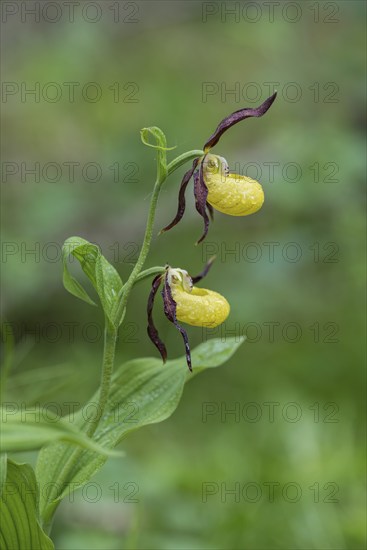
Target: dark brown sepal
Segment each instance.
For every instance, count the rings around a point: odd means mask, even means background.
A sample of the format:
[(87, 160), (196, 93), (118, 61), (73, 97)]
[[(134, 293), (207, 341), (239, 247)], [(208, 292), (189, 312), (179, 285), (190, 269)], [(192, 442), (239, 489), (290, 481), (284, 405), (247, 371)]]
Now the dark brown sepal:
[(206, 207), (211, 221), (215, 220), (214, 219), (214, 209), (212, 205), (210, 203), (206, 202)]
[(165, 345), (160, 338), (157, 330), (154, 324), (152, 313), (155, 297), (163, 278), (163, 275), (157, 275), (154, 279), (152, 283), (152, 287), (149, 295), (147, 307), (148, 321), (148, 325), (147, 330), (149, 337), (153, 343), (157, 348), (164, 362), (166, 362), (167, 358), (167, 351)]
[(177, 305), (173, 298), (170, 286), (168, 280), (168, 272), (166, 272), (163, 290), (162, 289), (162, 294), (164, 305), (164, 311), (166, 316), (168, 320), (174, 324), (181, 334), (183, 338), (185, 346), (185, 351), (187, 364), (190, 371), (192, 373), (192, 368), (190, 347), (187, 334), (185, 330), (178, 322), (176, 316), (176, 309)]
[(163, 228), (160, 232), (160, 234), (171, 229), (173, 227), (181, 220), (185, 211), (186, 203), (185, 198), (185, 194), (187, 186), (190, 180), (193, 175), (198, 163), (198, 158), (194, 159), (192, 167), (184, 175), (181, 184), (179, 192), (178, 201), (178, 209), (175, 217), (170, 224)]
[(192, 277), (192, 281), (194, 285), (195, 284), (201, 280), (206, 276), (210, 269), (213, 263), (216, 258), (216, 256), (214, 256), (210, 258), (206, 264), (203, 270), (199, 275)]
[(224, 132), (234, 125), (243, 120), (250, 117), (260, 117), (264, 115), (269, 109), (276, 98), (277, 92), (276, 92), (271, 96), (265, 100), (263, 104), (256, 108), (246, 108), (236, 111), (225, 118), (221, 121), (215, 131), (207, 141), (204, 146), (204, 151), (207, 152), (215, 145), (217, 144), (220, 138)]
[(194, 173), (194, 186), (195, 204), (197, 212), (203, 217), (204, 223), (204, 231), (202, 235), (196, 244), (198, 244), (204, 240), (207, 234), (209, 226), (209, 218), (206, 211), (207, 198), (208, 194), (208, 189), (205, 183), (203, 175), (203, 161), (200, 165), (200, 171)]

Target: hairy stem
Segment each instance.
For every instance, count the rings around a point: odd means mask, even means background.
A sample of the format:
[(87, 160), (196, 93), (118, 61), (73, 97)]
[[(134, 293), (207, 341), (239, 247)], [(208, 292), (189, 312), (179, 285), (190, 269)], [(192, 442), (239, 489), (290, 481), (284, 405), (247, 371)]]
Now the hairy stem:
[(187, 162), (195, 159), (195, 158), (203, 156), (205, 154), (204, 151), (200, 150), (193, 150), (179, 156), (170, 163), (167, 167), (168, 175), (172, 174), (174, 171)]
[[(158, 199), (161, 188), (166, 178), (158, 175), (154, 187), (150, 205), (147, 223), (142, 246), (138, 259), (129, 277), (122, 290), (117, 302), (117, 306), (114, 312), (114, 316), (119, 326), (123, 319), (127, 303), (132, 289), (139, 276), (149, 252), (151, 242), (153, 234), (153, 228), (157, 204)], [(179, 156), (170, 163), (167, 168), (167, 176), (174, 172), (178, 168), (185, 163), (203, 154), (203, 151), (199, 150), (193, 150)]]
[[(117, 336), (117, 330), (112, 328), (107, 319), (105, 324), (104, 347), (101, 380), (99, 396), (95, 416), (90, 420), (86, 420), (89, 424), (86, 433), (89, 437), (93, 436), (103, 415), (107, 403), (110, 390), (114, 361)], [(46, 532), (50, 532), (52, 525), (52, 519), (59, 502), (57, 498), (64, 488), (72, 472), (80, 457), (85, 450), (81, 447), (76, 447), (64, 463), (54, 487), (51, 488), (48, 496), (49, 503), (43, 514), (43, 526)]]
[[(155, 216), (159, 194), (163, 184), (168, 175), (185, 163), (203, 154), (202, 150), (194, 150), (179, 156), (170, 163), (165, 174), (160, 170), (158, 158), (158, 173), (151, 199), (145, 233), (139, 257), (127, 281), (119, 293), (112, 316), (114, 321), (113, 326), (106, 317), (106, 320), (101, 382), (96, 415), (91, 420), (86, 433), (90, 438), (94, 435), (105, 410), (109, 395), (113, 371), (118, 328), (123, 320), (128, 300), (134, 284), (148, 276), (163, 272), (164, 267), (154, 267), (141, 272), (149, 251), (152, 239)], [(73, 479), (69, 477), (85, 449), (78, 447), (73, 451), (65, 462), (48, 496), (48, 504), (42, 514), (43, 525), (45, 530), (49, 533), (51, 529), (53, 517), (59, 502), (58, 498), (67, 483)]]
[(157, 178), (155, 183), (151, 200), (145, 233), (140, 253), (137, 261), (127, 281), (124, 286), (122, 295), (117, 305), (116, 311), (113, 312), (113, 316), (118, 326), (120, 325), (123, 319), (127, 303), (134, 284), (143, 267), (149, 251), (153, 233), (153, 228), (158, 198), (161, 187), (164, 181)]
[(104, 347), (102, 369), (100, 389), (96, 413), (87, 430), (87, 434), (90, 438), (94, 434), (103, 415), (109, 395), (114, 364), (117, 335), (117, 331), (109, 325), (107, 318), (106, 320), (106, 324), (104, 340)]

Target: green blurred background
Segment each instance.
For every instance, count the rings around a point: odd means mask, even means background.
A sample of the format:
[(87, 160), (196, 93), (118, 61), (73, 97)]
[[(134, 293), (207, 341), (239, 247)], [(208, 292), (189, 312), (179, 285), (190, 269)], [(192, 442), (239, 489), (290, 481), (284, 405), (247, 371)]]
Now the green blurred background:
[[(192, 346), (210, 336), (226, 337), (230, 332), (247, 333), (248, 340), (230, 362), (220, 369), (204, 373), (187, 386), (178, 410), (167, 422), (135, 432), (125, 441), (126, 459), (112, 459), (92, 481), (99, 489), (76, 493), (74, 502), (64, 502), (57, 513), (53, 535), (58, 549), (162, 548), (167, 549), (345, 549), (365, 548), (364, 463), (365, 412), (361, 366), (363, 360), (364, 190), (365, 2), (81, 2), (72, 16), (64, 3), (39, 3), (34, 16), (26, 12), (35, 2), (3, 2), (3, 141), (2, 146), (3, 250), (3, 316), (14, 327), (18, 346), (8, 398), (30, 403), (85, 401), (98, 385), (101, 351), (102, 313), (67, 294), (62, 285), (60, 251), (64, 239), (75, 234), (98, 243), (124, 279), (132, 268), (142, 236), (155, 173), (154, 151), (141, 144), (138, 130), (153, 124), (165, 130), (169, 146), (178, 146), (168, 157), (202, 146), (224, 115), (245, 106), (257, 106), (276, 88), (279, 96), (265, 118), (245, 121), (228, 132), (214, 150), (236, 168), (263, 182), (266, 200), (261, 212), (247, 218), (231, 218), (218, 213), (202, 248), (193, 246), (203, 228), (190, 194), (182, 224), (154, 241), (146, 267), (168, 262), (195, 274), (214, 251), (218, 259), (204, 285), (223, 293), (232, 305), (231, 315), (222, 331), (208, 333), (189, 327)], [(135, 289), (118, 346), (118, 361), (156, 353), (145, 334), (145, 312), (149, 282)], [(169, 223), (175, 212), (182, 169), (168, 180), (161, 195), (155, 229)], [(155, 315), (171, 357), (183, 354), (181, 338), (158, 310)], [(40, 176), (26, 172), (35, 166)], [(34, 87), (36, 95), (24, 93)]]

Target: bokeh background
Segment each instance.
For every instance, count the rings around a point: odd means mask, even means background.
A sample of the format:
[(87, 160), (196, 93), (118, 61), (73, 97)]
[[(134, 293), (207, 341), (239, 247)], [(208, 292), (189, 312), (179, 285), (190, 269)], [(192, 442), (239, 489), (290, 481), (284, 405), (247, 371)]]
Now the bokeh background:
[[(83, 2), (71, 9), (62, 3), (3, 2), (2, 44), (3, 84), (2, 196), (3, 210), (3, 315), (15, 331), (17, 345), (8, 398), (30, 403), (85, 401), (98, 385), (102, 345), (102, 313), (67, 294), (62, 285), (61, 246), (66, 238), (76, 234), (99, 244), (124, 279), (129, 274), (141, 243), (155, 172), (154, 150), (141, 144), (138, 130), (151, 124), (163, 128), (173, 155), (200, 147), (225, 115), (242, 107), (258, 105), (277, 88), (278, 98), (265, 118), (248, 120), (228, 131), (214, 151), (226, 157), (232, 167), (262, 181), (267, 199), (261, 212), (247, 218), (231, 218), (218, 213), (202, 248), (193, 246), (203, 227), (189, 192), (187, 213), (179, 226), (154, 241), (146, 267), (168, 263), (196, 273), (213, 252), (218, 258), (204, 285), (225, 294), (233, 309), (225, 327), (215, 334), (188, 328), (192, 346), (209, 337), (245, 333), (249, 339), (227, 365), (199, 376), (187, 386), (178, 409), (169, 421), (134, 432), (123, 444), (127, 458), (110, 460), (92, 481), (99, 485), (61, 505), (55, 520), (54, 535), (58, 549), (196, 549), (365, 548), (364, 463), (363, 326), (364, 282), (364, 190), (365, 2)], [(147, 281), (134, 291), (118, 346), (118, 362), (142, 355), (156, 355), (145, 332), (145, 309), (149, 286)], [(161, 195), (155, 228), (163, 227), (174, 215), (182, 169), (168, 180)], [(156, 318), (172, 357), (183, 354), (181, 338), (157, 308)], [(34, 454), (23, 457), (34, 463)]]

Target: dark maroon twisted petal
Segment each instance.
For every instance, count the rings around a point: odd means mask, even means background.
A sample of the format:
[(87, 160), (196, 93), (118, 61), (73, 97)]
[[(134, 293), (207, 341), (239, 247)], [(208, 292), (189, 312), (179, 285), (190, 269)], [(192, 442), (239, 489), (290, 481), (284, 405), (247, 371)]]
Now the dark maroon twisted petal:
[(172, 294), (171, 289), (168, 282), (168, 274), (166, 271), (166, 274), (163, 288), (162, 293), (164, 305), (164, 311), (166, 316), (168, 320), (174, 324), (181, 334), (183, 338), (185, 346), (185, 351), (187, 364), (190, 371), (192, 372), (192, 368), (190, 347), (187, 334), (185, 330), (178, 322), (176, 316), (176, 309), (177, 305), (173, 298)]
[(185, 173), (182, 180), (179, 192), (178, 201), (178, 209), (175, 217), (170, 224), (163, 228), (160, 233), (167, 231), (176, 225), (182, 218), (185, 211), (186, 202), (185, 199), (185, 194), (187, 186), (195, 170), (198, 163), (198, 157), (193, 162), (192, 168)]
[(276, 98), (277, 92), (265, 100), (263, 104), (256, 108), (246, 108), (236, 111), (225, 118), (220, 122), (217, 128), (210, 138), (207, 141), (204, 146), (204, 151), (206, 152), (215, 145), (217, 144), (220, 138), (224, 132), (234, 125), (243, 120), (250, 117), (260, 117), (264, 115), (269, 109)]
[(167, 358), (167, 351), (165, 345), (159, 337), (158, 332), (154, 324), (153, 319), (152, 313), (154, 302), (155, 296), (162, 281), (163, 275), (157, 275), (154, 279), (152, 283), (152, 287), (149, 295), (147, 307), (148, 321), (148, 325), (147, 330), (149, 337), (153, 343), (157, 348), (164, 362), (166, 362)]
[(214, 209), (212, 205), (210, 203), (206, 202), (206, 207), (209, 214), (210, 220), (213, 221), (214, 219)]
[(204, 231), (202, 235), (196, 244), (198, 244), (203, 241), (207, 234), (209, 225), (209, 218), (206, 211), (207, 198), (208, 194), (208, 189), (205, 183), (203, 175), (203, 161), (200, 165), (200, 171), (194, 173), (194, 187), (195, 203), (196, 209), (203, 218), (204, 222)]
[(214, 255), (213, 257), (209, 259), (204, 268), (202, 272), (198, 275), (194, 277), (192, 277), (192, 281), (194, 285), (195, 284), (205, 277), (209, 271), (213, 263), (216, 258)]

